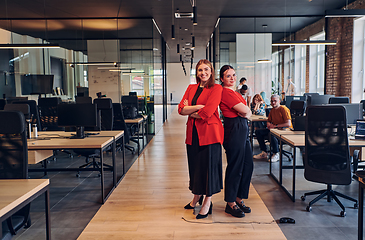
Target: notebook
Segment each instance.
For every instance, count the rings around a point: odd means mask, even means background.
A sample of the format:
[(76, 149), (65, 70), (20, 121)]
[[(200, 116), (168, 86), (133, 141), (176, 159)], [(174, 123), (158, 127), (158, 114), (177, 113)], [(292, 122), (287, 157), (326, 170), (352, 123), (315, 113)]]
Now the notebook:
[(356, 123), (355, 135), (355, 139), (365, 139), (365, 120), (361, 119), (359, 120), (357, 120)]

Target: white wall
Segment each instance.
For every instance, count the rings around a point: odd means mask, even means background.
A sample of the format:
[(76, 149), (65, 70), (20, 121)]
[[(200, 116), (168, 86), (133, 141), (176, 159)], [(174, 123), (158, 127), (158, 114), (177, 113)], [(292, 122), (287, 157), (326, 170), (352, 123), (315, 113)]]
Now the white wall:
[[(181, 63), (168, 63), (167, 66), (167, 93), (168, 103), (179, 103), (184, 95), (185, 91), (190, 83), (190, 66), (187, 64), (185, 64), (186, 72), (187, 72), (187, 76), (185, 76)], [(172, 101), (170, 101), (170, 95), (172, 92)], [(195, 64), (194, 63), (193, 68), (195, 68)]]

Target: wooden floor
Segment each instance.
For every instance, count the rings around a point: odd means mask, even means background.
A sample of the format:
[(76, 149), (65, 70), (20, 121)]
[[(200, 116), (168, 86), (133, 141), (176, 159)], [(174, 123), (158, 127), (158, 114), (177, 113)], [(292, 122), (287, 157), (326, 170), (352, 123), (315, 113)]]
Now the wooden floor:
[(246, 217), (240, 219), (232, 217), (224, 212), (225, 204), (222, 192), (213, 196), (213, 214), (202, 220), (196, 220), (194, 214), (198, 213), (199, 206), (193, 214), (193, 210), (186, 210), (182, 208), (193, 198), (188, 188), (188, 174), (185, 143), (184, 145), (186, 118), (178, 115), (175, 109), (162, 129), (156, 135), (128, 172), (125, 177), (107, 201), (100, 209), (79, 237), (79, 239), (160, 239), (246, 239), (286, 239), (282, 232), (252, 185), (249, 198), (245, 203), (252, 208), (252, 213), (246, 214)]

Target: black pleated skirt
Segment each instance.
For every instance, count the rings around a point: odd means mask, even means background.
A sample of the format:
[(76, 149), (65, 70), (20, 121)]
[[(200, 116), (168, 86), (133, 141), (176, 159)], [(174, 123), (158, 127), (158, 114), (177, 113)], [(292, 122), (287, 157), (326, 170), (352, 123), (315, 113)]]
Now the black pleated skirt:
[(189, 173), (190, 180), (189, 183), (189, 188), (193, 194), (200, 195), (212, 196), (213, 194), (218, 193), (223, 189), (222, 170), (222, 149), (220, 143), (210, 144), (212, 145), (199, 146), (199, 141), (197, 131), (194, 123), (192, 138), (192, 145), (187, 145), (187, 150)]

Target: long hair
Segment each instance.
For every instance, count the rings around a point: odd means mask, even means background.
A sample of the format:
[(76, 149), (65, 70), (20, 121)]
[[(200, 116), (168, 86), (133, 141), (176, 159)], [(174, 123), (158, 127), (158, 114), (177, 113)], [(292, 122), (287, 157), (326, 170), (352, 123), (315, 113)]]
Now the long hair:
[(204, 64), (208, 66), (211, 70), (211, 75), (206, 85), (207, 88), (213, 87), (215, 84), (215, 78), (214, 69), (211, 63), (211, 62), (206, 59), (202, 59), (197, 63), (196, 68), (196, 81), (199, 85), (201, 81), (201, 80), (198, 76), (198, 69), (200, 65)]
[(220, 72), (220, 81), (221, 79), (221, 82), (224, 77), (224, 72), (228, 70), (229, 69), (233, 69), (234, 71), (234, 68), (230, 65), (225, 65), (221, 67)]
[(258, 101), (264, 101), (261, 95), (260, 94), (256, 94), (256, 96), (255, 94), (252, 100), (253, 103), (256, 98)]

